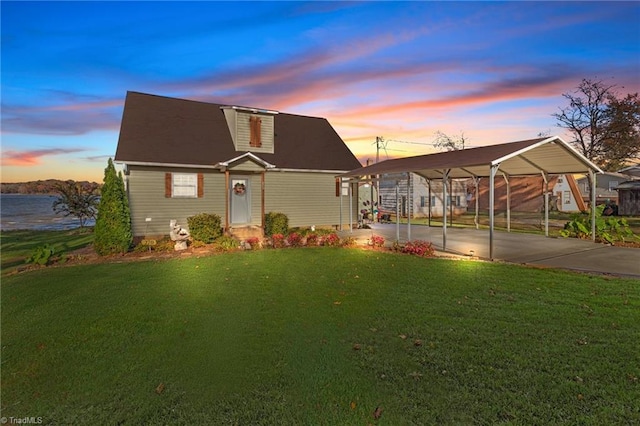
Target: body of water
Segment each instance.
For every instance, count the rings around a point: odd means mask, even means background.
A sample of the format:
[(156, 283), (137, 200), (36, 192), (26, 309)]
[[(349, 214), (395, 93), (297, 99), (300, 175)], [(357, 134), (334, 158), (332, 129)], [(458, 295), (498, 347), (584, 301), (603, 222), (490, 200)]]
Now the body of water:
[[(53, 202), (59, 197), (48, 195), (0, 194), (0, 229), (3, 231), (28, 229), (29, 230), (62, 230), (71, 229), (79, 227), (79, 220), (71, 216), (66, 217), (54, 213), (53, 208)], [(95, 220), (89, 220), (86, 225), (91, 226), (95, 225)]]

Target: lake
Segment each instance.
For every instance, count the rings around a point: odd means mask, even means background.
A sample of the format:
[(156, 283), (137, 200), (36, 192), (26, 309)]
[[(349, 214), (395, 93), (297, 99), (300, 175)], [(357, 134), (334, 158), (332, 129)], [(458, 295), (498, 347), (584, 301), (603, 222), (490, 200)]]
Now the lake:
[[(78, 219), (71, 216), (67, 217), (55, 214), (52, 207), (53, 203), (58, 197), (50, 195), (0, 194), (0, 229), (3, 231), (28, 229), (29, 230), (60, 230), (73, 229), (79, 227), (79, 223)], [(87, 226), (92, 226), (96, 223), (94, 220), (87, 221)]]

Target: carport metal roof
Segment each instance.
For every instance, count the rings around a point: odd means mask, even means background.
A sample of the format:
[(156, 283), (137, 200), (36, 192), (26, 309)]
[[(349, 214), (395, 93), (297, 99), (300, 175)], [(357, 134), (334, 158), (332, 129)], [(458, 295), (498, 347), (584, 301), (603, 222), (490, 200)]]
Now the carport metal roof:
[[(372, 176), (393, 173), (411, 172), (428, 179), (438, 179), (475, 178), (486, 177), (490, 178), (490, 257), (493, 258), (494, 202), (494, 179), (499, 171), (507, 181), (509, 176), (519, 176), (542, 175), (546, 182), (549, 175), (586, 173), (590, 175), (592, 183), (592, 205), (595, 205), (595, 174), (603, 172), (596, 165), (578, 152), (558, 136), (554, 136), (474, 148), (388, 160), (348, 172), (339, 176), (344, 179), (368, 179)], [(443, 245), (446, 250), (446, 208), (443, 229)], [(592, 208), (592, 233), (595, 240), (595, 210)], [(548, 200), (545, 196), (546, 216), (548, 221)], [(443, 199), (446, 199), (446, 185), (443, 185), (444, 189)]]

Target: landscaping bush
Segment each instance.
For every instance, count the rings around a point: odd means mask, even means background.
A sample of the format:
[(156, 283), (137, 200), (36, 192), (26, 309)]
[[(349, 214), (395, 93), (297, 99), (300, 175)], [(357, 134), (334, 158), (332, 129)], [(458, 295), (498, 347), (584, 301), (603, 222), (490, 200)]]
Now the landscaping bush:
[(326, 246), (331, 246), (333, 247), (340, 246), (341, 242), (341, 241), (339, 237), (336, 233), (330, 233), (322, 238), (321, 243), (321, 245)]
[(270, 236), (277, 234), (281, 234), (285, 235), (288, 231), (288, 217), (283, 213), (274, 212), (270, 212), (265, 215), (265, 235)]
[(292, 233), (289, 233), (286, 239), (287, 242), (289, 246), (294, 247), (299, 247), (303, 246), (303, 241), (302, 237), (299, 233), (295, 232), (290, 232)]
[(34, 249), (30, 257), (26, 261), (26, 263), (32, 263), (44, 266), (50, 263), (51, 258), (54, 254), (54, 249), (48, 244), (44, 244)]
[(215, 214), (201, 213), (187, 218), (188, 227), (191, 235), (194, 240), (200, 241), (208, 244), (213, 242), (222, 235), (221, 218)]
[(285, 247), (285, 238), (283, 234), (279, 233), (271, 235), (271, 246), (274, 248), (281, 248)]
[(375, 247), (380, 248), (384, 246), (385, 242), (385, 241), (384, 237), (375, 235), (372, 235), (371, 239), (370, 241), (372, 246)]
[[(596, 240), (602, 242), (613, 244), (617, 241), (626, 241), (637, 237), (631, 230), (626, 219), (612, 216), (603, 216), (603, 212), (606, 207), (604, 204), (596, 207)], [(564, 237), (573, 237), (581, 239), (587, 239), (591, 238), (591, 216), (590, 212), (583, 212), (572, 215), (572, 220), (566, 223), (563, 230), (559, 233)]]
[(216, 249), (226, 252), (231, 251), (237, 250), (240, 244), (238, 240), (230, 236), (224, 236), (220, 237), (216, 239), (214, 244)]
[(246, 240), (247, 245), (248, 243), (248, 248), (246, 245), (245, 248), (252, 250), (257, 250), (261, 248), (261, 242), (259, 238), (255, 237), (251, 237)]
[(408, 254), (415, 255), (422, 257), (430, 257), (434, 256), (435, 252), (432, 243), (419, 240), (414, 241), (410, 241), (405, 244), (401, 251)]
[(319, 238), (318, 234), (314, 233), (308, 233), (306, 237), (306, 245), (309, 246), (317, 246), (319, 243)]

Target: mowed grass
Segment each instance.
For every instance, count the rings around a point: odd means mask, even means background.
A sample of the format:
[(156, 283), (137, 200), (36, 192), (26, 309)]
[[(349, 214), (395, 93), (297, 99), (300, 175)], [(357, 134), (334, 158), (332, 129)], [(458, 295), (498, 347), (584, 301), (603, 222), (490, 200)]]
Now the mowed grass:
[(2, 275), (12, 273), (25, 266), (25, 262), (33, 253), (35, 249), (46, 244), (53, 248), (55, 257), (59, 258), (63, 258), (75, 250), (85, 247), (93, 242), (93, 233), (91, 228), (82, 229), (78, 228), (73, 230), (51, 231), (38, 231), (26, 230), (4, 231), (0, 232), (0, 244), (2, 248), (0, 255), (0, 268)]
[(421, 424), (632, 424), (640, 421), (640, 281), (492, 263), (430, 259), (358, 249), (308, 248), (234, 253), (171, 260), (49, 268), (2, 279), (2, 417), (42, 416), (45, 424), (308, 424), (312, 425)]

